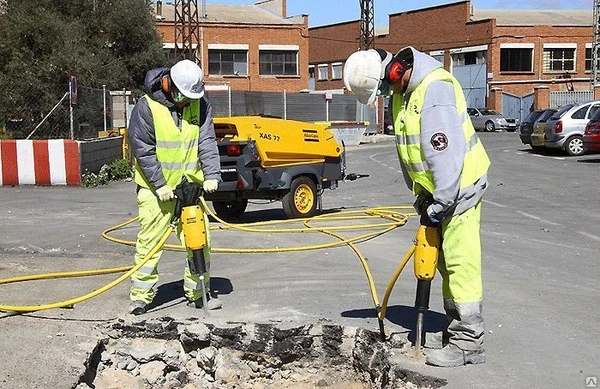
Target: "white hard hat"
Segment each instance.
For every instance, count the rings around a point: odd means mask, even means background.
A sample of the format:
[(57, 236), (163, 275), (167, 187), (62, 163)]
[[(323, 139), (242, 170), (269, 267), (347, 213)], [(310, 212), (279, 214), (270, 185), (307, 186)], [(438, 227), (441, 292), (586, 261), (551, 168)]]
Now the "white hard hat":
[(204, 84), (203, 80), (204, 76), (203, 70), (195, 63), (187, 59), (177, 62), (170, 70), (170, 76), (174, 84), (183, 95), (191, 99), (199, 99), (203, 97), (204, 93)]
[(344, 65), (343, 74), (343, 79), (345, 87), (354, 93), (359, 101), (363, 104), (369, 105), (374, 103), (376, 98), (381, 81), (384, 77), (384, 70), (385, 66), (383, 62), (382, 57), (378, 51), (372, 49), (355, 52), (349, 56)]

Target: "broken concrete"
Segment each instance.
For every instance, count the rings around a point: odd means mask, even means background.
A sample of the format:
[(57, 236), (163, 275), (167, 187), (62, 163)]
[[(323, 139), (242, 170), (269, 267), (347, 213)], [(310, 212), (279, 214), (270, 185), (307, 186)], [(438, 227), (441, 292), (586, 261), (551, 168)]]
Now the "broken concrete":
[(446, 385), (445, 380), (416, 373), (395, 363), (399, 355), (407, 355), (411, 346), (397, 334), (392, 334), (387, 342), (382, 342), (378, 333), (358, 328), (319, 324), (278, 327), (272, 324), (232, 323), (217, 324), (194, 321), (179, 322), (167, 317), (145, 321), (129, 322), (118, 320), (110, 324), (104, 332), (105, 336), (96, 346), (85, 363), (86, 370), (72, 387), (78, 389), (91, 388), (184, 388), (188, 389), (197, 388), (215, 389), (286, 388), (304, 389), (311, 388), (367, 389), (376, 388), (436, 388)]

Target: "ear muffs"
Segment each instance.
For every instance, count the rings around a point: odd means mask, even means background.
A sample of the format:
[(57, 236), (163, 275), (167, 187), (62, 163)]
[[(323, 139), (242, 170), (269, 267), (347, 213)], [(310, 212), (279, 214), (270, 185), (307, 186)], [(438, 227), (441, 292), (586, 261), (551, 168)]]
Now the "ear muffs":
[(171, 80), (169, 76), (166, 75), (162, 77), (161, 81), (161, 85), (162, 91), (166, 94), (168, 97), (171, 91)]
[(393, 60), (392, 61), (388, 66), (388, 70), (386, 74), (386, 78), (390, 83), (394, 83), (401, 79), (406, 69), (400, 62)]
[(411, 50), (407, 48), (400, 51), (393, 57), (389, 63), (386, 68), (385, 75), (386, 81), (392, 84), (400, 80), (408, 69), (412, 67), (413, 63), (412, 52)]

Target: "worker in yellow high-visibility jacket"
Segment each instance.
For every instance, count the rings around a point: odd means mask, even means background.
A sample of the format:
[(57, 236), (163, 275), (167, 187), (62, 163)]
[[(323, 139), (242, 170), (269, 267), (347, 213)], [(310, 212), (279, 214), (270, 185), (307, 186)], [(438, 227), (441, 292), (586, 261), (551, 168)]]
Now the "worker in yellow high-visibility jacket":
[[(127, 133), (130, 147), (135, 157), (135, 181), (137, 185), (137, 201), (139, 208), (139, 220), (141, 228), (137, 236), (135, 262), (139, 263), (166, 232), (173, 217), (176, 202), (173, 190), (185, 178), (189, 181), (203, 184), (203, 190), (210, 193), (216, 191), (221, 180), (219, 157), (210, 105), (204, 95), (203, 70), (191, 60), (182, 60), (170, 68), (159, 68), (148, 71), (145, 78), (146, 95), (139, 100), (132, 112)], [(136, 316), (145, 313), (153, 300), (158, 279), (158, 266), (162, 253), (162, 248), (142, 267), (132, 275), (130, 293), (131, 305), (129, 311)], [(188, 260), (186, 261), (183, 289), (190, 306), (202, 307), (202, 288), (199, 275), (190, 272)], [(207, 309), (221, 308), (221, 302), (212, 294), (207, 297)], [(208, 225), (206, 225), (207, 245), (204, 250), (204, 256), (208, 270), (210, 260), (210, 241)], [(208, 271), (204, 274), (205, 290), (210, 291), (210, 276)], [(183, 238), (180, 227), (177, 232), (182, 242)], [(208, 218), (204, 214), (204, 219), (208, 224)], [(192, 256), (189, 249), (187, 255)]]
[(426, 355), (426, 362), (431, 365), (448, 367), (486, 362), (483, 344), (484, 326), (482, 314), (482, 297), (480, 226), (481, 199), (488, 186), (487, 175), (490, 162), (467, 114), (467, 104), (460, 84), (437, 60), (411, 47), (405, 47), (395, 55), (380, 49), (354, 52), (346, 61), (343, 74), (346, 87), (355, 93), (361, 104), (373, 104), (378, 95), (391, 94), (391, 104), (397, 149), (406, 183), (417, 198), (414, 206), (424, 222), (440, 225), (442, 236), (442, 249), (438, 269), (442, 277), (442, 289), (448, 325), (444, 332), (442, 348), (429, 350)]

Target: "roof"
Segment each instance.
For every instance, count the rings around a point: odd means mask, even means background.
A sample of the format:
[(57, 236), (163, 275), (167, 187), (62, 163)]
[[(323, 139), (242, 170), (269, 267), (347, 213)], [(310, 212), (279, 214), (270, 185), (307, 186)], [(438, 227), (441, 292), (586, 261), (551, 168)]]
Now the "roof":
[[(207, 18), (202, 20), (202, 8), (198, 5), (198, 15), (199, 21), (209, 23), (223, 23), (246, 24), (301, 24), (298, 18), (285, 18), (270, 12), (262, 8), (258, 5), (237, 5), (215, 4), (206, 4), (206, 10)], [(173, 3), (162, 3), (162, 20), (173, 22), (175, 19), (175, 8)], [(156, 4), (153, 4), (152, 10), (156, 15)]]
[(587, 26), (591, 27), (593, 24), (593, 13), (592, 9), (588, 10), (510, 10), (488, 9), (480, 9), (474, 8), (471, 20), (476, 21), (496, 18), (497, 26), (527, 26), (540, 25), (563, 26)]

